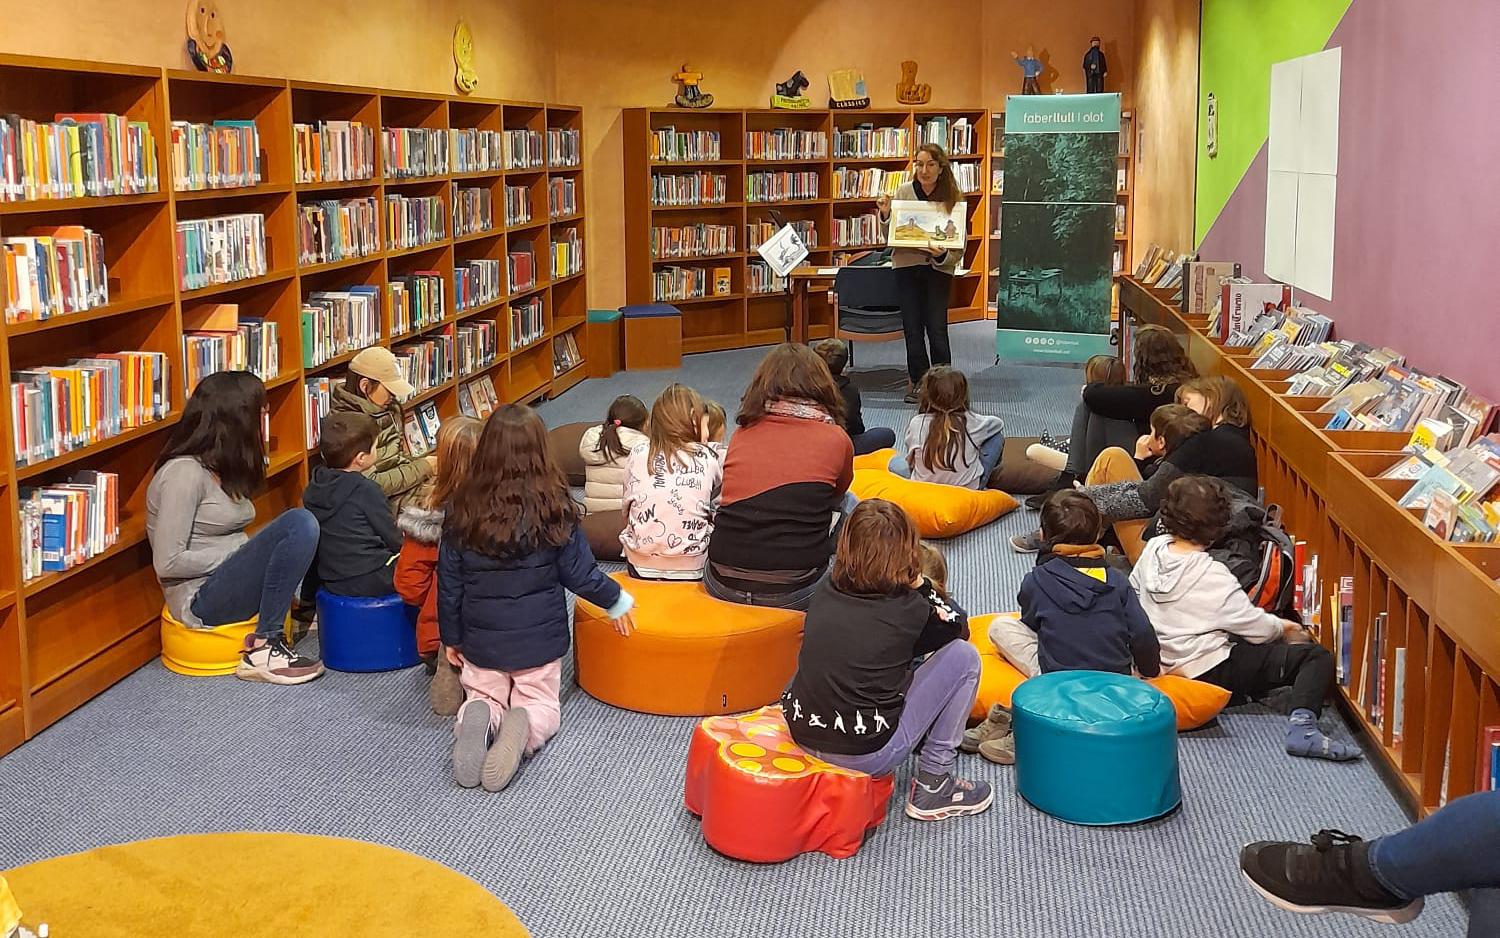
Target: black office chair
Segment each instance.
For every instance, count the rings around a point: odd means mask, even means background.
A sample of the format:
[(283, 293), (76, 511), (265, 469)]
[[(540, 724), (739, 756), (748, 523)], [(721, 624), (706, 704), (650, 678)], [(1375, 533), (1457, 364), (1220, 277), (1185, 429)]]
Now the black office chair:
[(897, 300), (893, 268), (886, 266), (870, 266), (856, 263), (840, 269), (835, 278), (834, 290), (837, 302), (835, 335), (850, 342), (850, 364), (854, 359), (852, 343), (860, 341), (885, 341), (902, 336), (903, 328), (900, 310)]

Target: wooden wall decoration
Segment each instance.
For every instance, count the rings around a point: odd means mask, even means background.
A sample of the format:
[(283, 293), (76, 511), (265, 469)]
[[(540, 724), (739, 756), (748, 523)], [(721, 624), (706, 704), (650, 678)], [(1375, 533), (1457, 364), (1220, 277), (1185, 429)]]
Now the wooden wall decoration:
[(900, 63), (901, 73), (901, 78), (897, 86), (897, 98), (900, 103), (906, 105), (917, 105), (926, 104), (931, 98), (931, 84), (915, 82), (918, 66), (914, 60), (905, 60)]
[(198, 70), (220, 74), (230, 74), (234, 68), (232, 54), (226, 43), (222, 16), (215, 0), (190, 0), (187, 7), (186, 20), (187, 41), (186, 47), (189, 58)]

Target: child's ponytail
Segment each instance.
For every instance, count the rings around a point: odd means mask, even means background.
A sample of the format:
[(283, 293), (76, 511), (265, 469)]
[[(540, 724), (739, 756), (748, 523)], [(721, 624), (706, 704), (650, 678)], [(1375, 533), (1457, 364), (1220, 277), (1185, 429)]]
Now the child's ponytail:
[(607, 459), (621, 458), (629, 455), (629, 448), (625, 446), (621, 440), (619, 431), (622, 427), (641, 431), (646, 425), (648, 414), (644, 404), (634, 395), (623, 395), (616, 398), (611, 405), (601, 428), (597, 451)]

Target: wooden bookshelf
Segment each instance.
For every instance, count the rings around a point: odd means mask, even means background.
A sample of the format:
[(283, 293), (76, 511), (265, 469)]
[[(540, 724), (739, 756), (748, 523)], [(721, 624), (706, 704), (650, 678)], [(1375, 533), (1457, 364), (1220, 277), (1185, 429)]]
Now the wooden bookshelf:
[[(560, 393), (582, 380), (584, 363), (554, 376), (553, 340), (573, 334), (582, 353), (587, 304), (585, 272), (551, 281), (551, 239), (572, 230), (584, 244), (583, 163), (549, 166), (545, 146), (547, 129), (582, 130), (583, 111), (574, 106), (410, 93), (390, 90), (0, 54), (0, 112), (48, 122), (58, 113), (115, 112), (149, 124), (157, 152), (158, 193), (0, 203), (0, 237), (21, 234), (34, 225), (82, 224), (102, 234), (110, 288), (109, 305), (38, 322), (0, 324), (0, 372), (8, 388), (12, 371), (103, 351), (150, 350), (166, 354), (171, 377), (168, 418), (45, 462), (5, 469), (0, 478), (0, 755), (17, 746), (158, 654), (161, 599), (145, 534), (145, 494), (156, 455), (186, 402), (183, 333), (193, 329), (207, 303), (237, 303), (242, 317), (263, 317), (279, 326), (280, 372), (267, 381), (271, 436), (267, 486), (255, 500), (259, 524), (299, 501), (309, 473), (305, 378), (324, 375), (341, 380), (352, 351), (316, 367), (302, 368), (300, 309), (309, 292), (361, 284), (383, 288), (389, 278), (416, 270), (436, 270), (445, 284), (443, 321), (392, 340), (392, 314), (382, 301), (380, 345), (397, 346), (476, 318), (496, 319), (500, 351), (495, 362), (422, 391), (416, 400), (435, 400), (443, 418), (458, 414), (457, 386), (488, 373), (503, 400), (531, 400)], [(82, 468), (116, 472), (120, 479), (120, 536), (113, 548), (72, 569), (21, 582), (18, 510), (20, 489), (64, 479)], [(446, 209), (446, 238), (407, 249), (390, 249), (382, 223), (381, 251), (323, 264), (299, 264), (296, 219), (298, 202), (372, 196), (382, 208), (386, 194), (438, 196)], [(380, 131), (386, 126), (457, 130), (529, 129), (544, 135), (542, 166), (443, 173), (397, 180), (385, 171)], [(264, 214), (268, 273), (261, 277), (189, 291), (178, 287), (174, 242), (177, 221), (241, 212)], [(263, 178), (253, 187), (175, 192), (171, 159), (172, 121), (211, 123), (216, 120), (255, 120)], [(375, 175), (364, 180), (299, 183), (295, 181), (293, 123), (355, 119), (376, 130)], [(475, 258), (504, 260), (523, 241), (534, 246), (537, 283), (466, 311), (455, 308), (454, 265)], [(471, 187), (490, 190), (493, 229), (455, 236), (451, 210), (457, 191)], [(541, 338), (515, 351), (507, 348), (511, 302), (541, 296), (545, 327)], [(533, 222), (506, 229), (502, 186), (508, 181), (528, 188)], [(547, 193), (553, 178), (575, 183), (575, 210), (551, 219)], [(0, 413), (0, 434), (13, 441), (9, 406)]]
[[(841, 169), (878, 169), (908, 175), (918, 124), (932, 116), (965, 117), (975, 125), (975, 152), (958, 157), (956, 161), (977, 164), (978, 188), (965, 196), (971, 233), (963, 265), (969, 272), (956, 278), (949, 313), (950, 323), (985, 318), (986, 242), (981, 221), (987, 217), (989, 114), (985, 109), (904, 108), (860, 111), (744, 109), (704, 110), (629, 108), (624, 111), (624, 153), (626, 233), (626, 293), (628, 303), (654, 303), (653, 272), (663, 267), (730, 268), (731, 286), (727, 294), (714, 295), (711, 275), (707, 296), (664, 301), (683, 308), (683, 350), (692, 353), (785, 342), (790, 326), (790, 301), (786, 293), (751, 293), (748, 269), (758, 258), (750, 244), (748, 226), (771, 221), (770, 210), (778, 211), (790, 223), (810, 222), (817, 234), (808, 263), (831, 267), (836, 253), (868, 249), (872, 245), (835, 245), (835, 220), (874, 211), (875, 198), (838, 198), (834, 192), (834, 173)], [(654, 259), (651, 254), (651, 233), (654, 226), (727, 225), (736, 230), (736, 251), (717, 257)], [(726, 195), (721, 203), (661, 206), (652, 203), (653, 176), (701, 172), (723, 175)], [(747, 159), (746, 133), (788, 129), (825, 134), (826, 154), (818, 158)], [(902, 156), (870, 158), (835, 156), (834, 132), (866, 124), (907, 131), (907, 153)], [(718, 131), (720, 139), (719, 160), (650, 160), (650, 138), (656, 130), (671, 126), (683, 131)], [(817, 173), (818, 197), (759, 202), (750, 198), (748, 182), (754, 174), (785, 171)], [(834, 311), (825, 294), (809, 297), (808, 336), (817, 339), (833, 333)]]
[[(1347, 686), (1339, 689), (1343, 710), (1367, 734), (1366, 752), (1379, 762), (1410, 808), (1422, 815), (1475, 790), (1481, 728), (1500, 724), (1500, 635), (1495, 626), (1500, 597), (1500, 544), (1454, 544), (1441, 540), (1424, 526), (1419, 512), (1400, 507), (1399, 500), (1412, 482), (1378, 477), (1403, 457), (1408, 433), (1325, 429), (1331, 415), (1317, 412), (1324, 399), (1288, 395), (1288, 371), (1254, 369), (1250, 352), (1226, 347), (1206, 334), (1207, 318), (1186, 316), (1169, 302), (1170, 290), (1155, 290), (1128, 276), (1119, 278), (1121, 311), (1136, 321), (1163, 325), (1179, 336), (1201, 373), (1229, 375), (1244, 389), (1252, 409), (1252, 429), (1267, 502), (1282, 505), (1286, 530), (1317, 556), (1322, 603), (1319, 639), (1337, 655), (1327, 599), (1339, 597), (1341, 580), (1352, 586), (1353, 607)], [(1400, 735), (1395, 727), (1396, 649), (1405, 650)], [(1379, 649), (1372, 647), (1373, 621), (1385, 615), (1385, 637)], [(1371, 706), (1377, 683), (1383, 698), (1383, 713)], [(1375, 650), (1381, 651), (1378, 670), (1366, 667)]]

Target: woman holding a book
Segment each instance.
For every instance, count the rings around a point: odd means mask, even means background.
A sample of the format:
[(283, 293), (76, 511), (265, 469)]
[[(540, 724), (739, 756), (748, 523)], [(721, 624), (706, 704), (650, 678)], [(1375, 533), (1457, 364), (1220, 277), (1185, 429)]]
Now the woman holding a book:
[[(948, 305), (954, 274), (963, 251), (938, 248), (892, 248), (892, 260), (905, 337), (909, 383), (906, 403), (916, 403), (916, 390), (929, 366), (952, 364), (948, 330)], [(912, 179), (898, 187), (893, 200), (937, 203), (949, 214), (957, 205), (963, 210), (964, 201), (944, 148), (932, 142), (919, 146), (914, 157)], [(883, 222), (889, 220), (893, 197), (883, 193), (876, 201)]]

